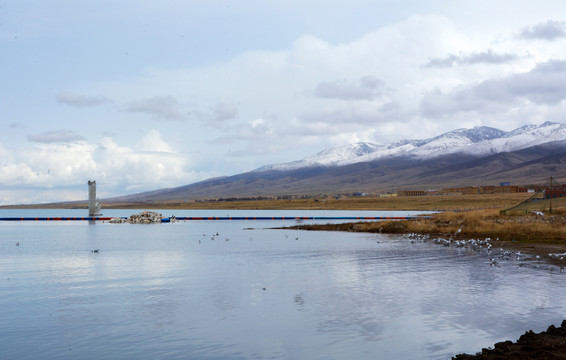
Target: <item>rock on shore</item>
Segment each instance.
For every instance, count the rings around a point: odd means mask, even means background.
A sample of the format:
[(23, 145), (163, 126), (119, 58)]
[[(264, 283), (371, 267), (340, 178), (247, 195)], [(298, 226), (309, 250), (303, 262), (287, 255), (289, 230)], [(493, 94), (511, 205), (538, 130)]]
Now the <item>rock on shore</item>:
[(461, 354), (451, 358), (454, 360), (492, 360), (515, 359), (544, 359), (548, 360), (561, 359), (566, 359), (566, 319), (558, 328), (553, 325), (549, 326), (548, 330), (537, 334), (531, 330), (522, 335), (516, 342), (508, 341), (496, 343), (493, 349), (487, 348), (482, 349), (481, 353), (475, 355)]

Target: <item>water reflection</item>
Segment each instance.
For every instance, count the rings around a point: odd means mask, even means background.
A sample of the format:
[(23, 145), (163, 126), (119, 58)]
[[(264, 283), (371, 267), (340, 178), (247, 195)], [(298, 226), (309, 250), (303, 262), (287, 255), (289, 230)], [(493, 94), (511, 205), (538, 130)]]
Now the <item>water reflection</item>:
[(299, 232), (291, 230), (245, 229), (250, 222), (217, 223), (197, 222), (161, 225), (65, 224), (13, 224), (0, 226), (0, 317), (4, 321), (0, 346), (7, 358), (32, 359), (41, 357), (99, 359), (169, 358), (173, 359), (306, 358), (312, 359), (395, 358), (446, 359), (458, 352), (473, 352), (499, 341), (518, 338), (527, 329), (542, 330), (552, 323), (561, 324), (566, 306), (566, 287), (560, 272), (519, 266), (513, 261), (491, 266), (485, 254), (390, 236), (338, 233)]

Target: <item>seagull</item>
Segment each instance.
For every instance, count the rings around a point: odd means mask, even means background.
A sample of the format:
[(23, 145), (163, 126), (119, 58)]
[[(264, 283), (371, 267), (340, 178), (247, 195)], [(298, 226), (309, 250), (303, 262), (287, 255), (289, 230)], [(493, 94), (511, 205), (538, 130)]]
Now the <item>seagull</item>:
[(21, 244), (18, 242), (17, 241), (16, 246), (19, 246)]

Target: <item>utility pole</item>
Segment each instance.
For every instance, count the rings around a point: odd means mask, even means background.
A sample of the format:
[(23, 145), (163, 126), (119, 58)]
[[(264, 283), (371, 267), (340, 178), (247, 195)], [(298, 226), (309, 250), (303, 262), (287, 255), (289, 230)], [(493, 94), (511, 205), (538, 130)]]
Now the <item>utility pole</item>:
[(552, 183), (553, 179), (551, 175), (550, 180), (550, 190), (549, 207), (549, 213), (552, 213), (552, 200), (553, 192)]

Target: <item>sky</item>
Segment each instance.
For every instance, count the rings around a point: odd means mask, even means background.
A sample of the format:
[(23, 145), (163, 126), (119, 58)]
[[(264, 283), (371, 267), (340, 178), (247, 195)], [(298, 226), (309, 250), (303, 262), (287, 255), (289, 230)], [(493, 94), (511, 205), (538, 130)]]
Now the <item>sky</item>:
[(527, 124), (566, 121), (566, 3), (562, 0), (474, 0), (393, 0), (238, 0), (80, 1), (0, 0), (0, 205), (87, 199), (87, 180), (96, 180), (99, 198), (186, 185), (214, 177), (234, 175), (270, 164), (296, 161), (331, 147), (364, 141), (384, 145), (400, 139), (426, 139), (457, 128), (489, 126), (508, 131)]

